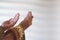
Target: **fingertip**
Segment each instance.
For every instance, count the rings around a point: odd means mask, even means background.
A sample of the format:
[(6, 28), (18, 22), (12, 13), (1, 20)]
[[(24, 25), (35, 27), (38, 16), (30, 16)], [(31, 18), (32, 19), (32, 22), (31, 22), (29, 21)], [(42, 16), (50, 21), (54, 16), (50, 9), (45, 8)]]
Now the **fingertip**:
[(33, 18), (32, 13), (30, 10), (28, 13), (28, 17), (29, 16)]
[(18, 12), (16, 15), (20, 16), (20, 14)]
[(32, 16), (32, 12), (30, 10), (28, 13), (28, 16)]
[(17, 13), (14, 18), (19, 18), (20, 14), (18, 13)]
[(30, 10), (29, 13), (32, 13)]
[(31, 15), (32, 15), (32, 12), (31, 11), (27, 12)]

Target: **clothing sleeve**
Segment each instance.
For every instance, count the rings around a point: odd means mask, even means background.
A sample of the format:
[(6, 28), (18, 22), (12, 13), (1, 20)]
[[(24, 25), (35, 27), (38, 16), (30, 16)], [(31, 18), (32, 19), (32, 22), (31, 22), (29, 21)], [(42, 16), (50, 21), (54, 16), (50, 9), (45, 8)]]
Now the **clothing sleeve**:
[(14, 29), (18, 32), (19, 36), (19, 40), (25, 40), (25, 36), (23, 27), (19, 25), (17, 25)]

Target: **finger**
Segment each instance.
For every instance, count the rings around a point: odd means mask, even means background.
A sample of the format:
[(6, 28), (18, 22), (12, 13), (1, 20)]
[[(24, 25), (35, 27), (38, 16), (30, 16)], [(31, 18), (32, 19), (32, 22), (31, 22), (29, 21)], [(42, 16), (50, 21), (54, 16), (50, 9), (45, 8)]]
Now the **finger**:
[(20, 15), (21, 14), (17, 13), (14, 18), (13, 18), (9, 21), (12, 23), (16, 23), (18, 20)]
[(20, 14), (18, 12), (13, 19), (14, 22), (18, 21)]
[(27, 17), (33, 18), (32, 13), (33, 12), (29, 11)]
[(32, 16), (32, 12), (30, 10), (27, 15), (27, 16), (31, 17), (29, 16)]
[(33, 16), (32, 17), (32, 12), (28, 12), (27, 19), (28, 23), (31, 25), (32, 24), (32, 20)]
[(33, 18), (32, 13), (30, 10), (24, 20), (28, 20), (29, 18)]

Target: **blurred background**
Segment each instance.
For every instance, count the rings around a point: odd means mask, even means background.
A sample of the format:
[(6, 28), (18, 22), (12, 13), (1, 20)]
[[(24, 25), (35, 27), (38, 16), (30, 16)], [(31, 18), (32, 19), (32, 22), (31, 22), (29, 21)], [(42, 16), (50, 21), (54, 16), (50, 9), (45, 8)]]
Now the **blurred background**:
[(2, 22), (11, 18), (13, 18), (16, 13), (20, 13), (20, 18), (16, 25), (22, 21), (26, 16), (28, 12), (28, 11), (32, 11), (33, 16), (34, 16), (32, 24), (29, 28), (25, 30), (25, 36), (26, 40), (60, 40), (60, 0), (0, 0), (0, 24), (1, 26)]

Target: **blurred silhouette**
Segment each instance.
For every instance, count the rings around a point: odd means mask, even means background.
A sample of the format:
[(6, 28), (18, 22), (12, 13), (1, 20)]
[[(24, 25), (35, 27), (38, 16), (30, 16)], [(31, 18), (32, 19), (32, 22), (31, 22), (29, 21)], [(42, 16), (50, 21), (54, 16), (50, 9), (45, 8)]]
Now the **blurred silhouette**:
[(33, 20), (32, 12), (28, 12), (28, 13), (24, 20), (16, 26), (14, 28), (13, 26), (15, 25), (19, 18), (20, 14), (18, 12), (15, 16), (15, 17), (8, 20), (2, 23), (2, 25), (0, 27), (0, 40), (25, 40), (25, 34), (24, 33), (25, 29), (27, 29), (31, 24), (32, 26), (32, 18)]

